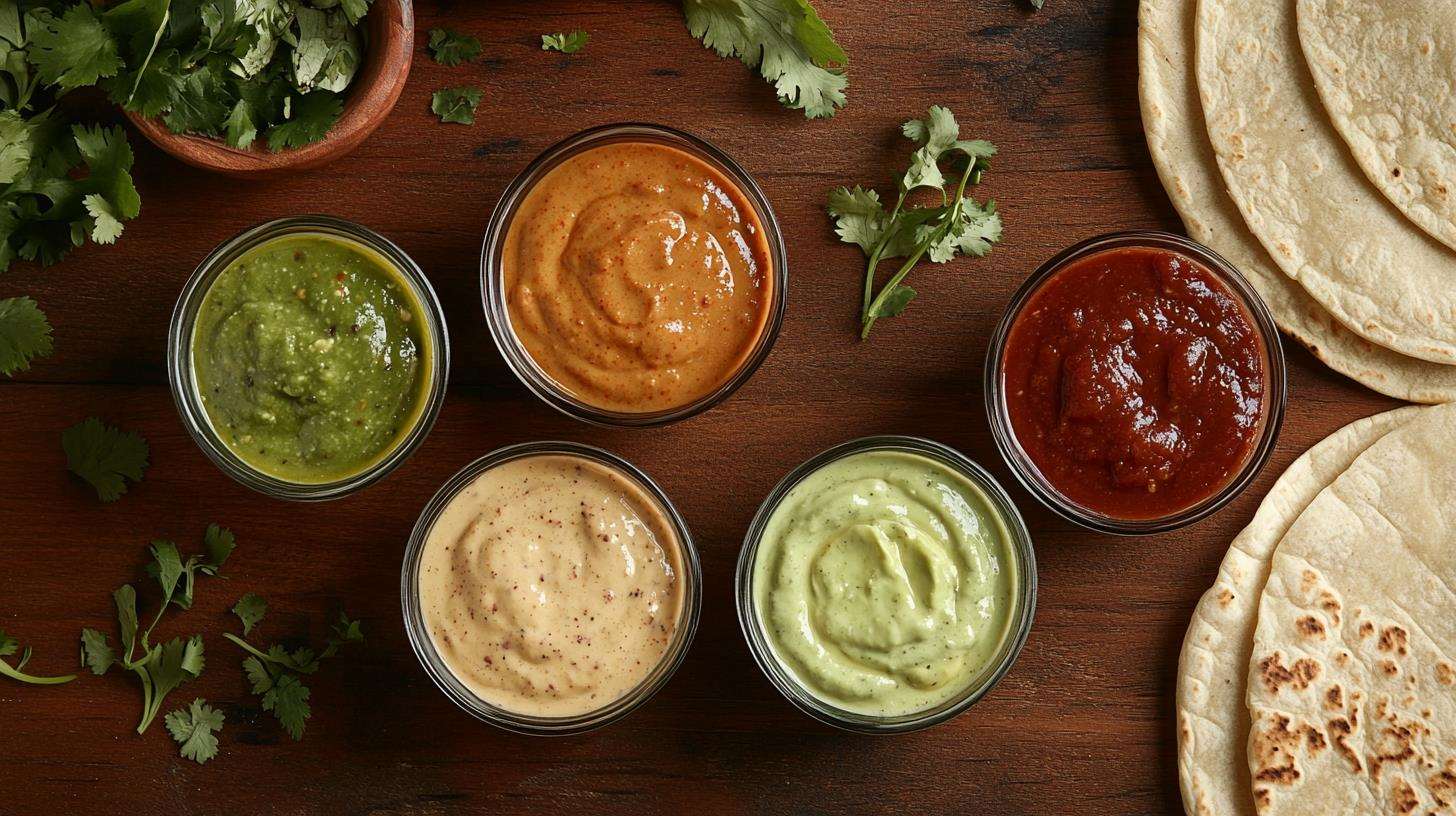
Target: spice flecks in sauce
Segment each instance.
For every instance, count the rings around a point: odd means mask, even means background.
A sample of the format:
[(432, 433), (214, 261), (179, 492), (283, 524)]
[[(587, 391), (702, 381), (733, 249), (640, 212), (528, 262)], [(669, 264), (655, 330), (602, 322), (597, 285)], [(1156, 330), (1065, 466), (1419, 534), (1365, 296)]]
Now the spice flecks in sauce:
[(518, 458), (488, 469), (452, 498), (430, 529), (422, 555), (418, 583), (425, 626), (449, 671), (482, 700), (512, 712), (532, 716), (574, 716), (601, 709), (629, 693), (657, 667), (676, 634), (684, 606), (682, 545), (659, 502), (629, 477), (608, 466), (574, 455), (542, 454)]
[(543, 175), (526, 193), (508, 228), (501, 262), (512, 331), (542, 371), (579, 400), (597, 407), (632, 414), (682, 407), (704, 397), (731, 378), (746, 363), (766, 325), (773, 294), (772, 262), (762, 223), (742, 192), (719, 169), (680, 149), (652, 142), (623, 142), (592, 148), (570, 157)]

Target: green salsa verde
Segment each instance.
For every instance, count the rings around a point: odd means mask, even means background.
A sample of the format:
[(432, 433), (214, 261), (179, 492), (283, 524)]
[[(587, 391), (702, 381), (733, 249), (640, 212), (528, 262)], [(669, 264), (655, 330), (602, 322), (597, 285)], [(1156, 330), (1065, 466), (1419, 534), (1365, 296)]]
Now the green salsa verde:
[(980, 488), (960, 472), (928, 456), (893, 450), (868, 450), (837, 459), (810, 473), (789, 491), (770, 514), (756, 552), (751, 583), (759, 624), (777, 660), (810, 695), (841, 709), (872, 716), (895, 717), (925, 712), (959, 696), (984, 675), (1009, 635), (1021, 581), (1006, 524)]
[(260, 472), (294, 483), (317, 484), (337, 481), (361, 473), (391, 451), (421, 416), (430, 379), (431, 348), (422, 305), (395, 265), (373, 250), (356, 242), (318, 232), (277, 237), (247, 250), (216, 277), (202, 303), (191, 340), (192, 365), (201, 401), (217, 434), (231, 451)]

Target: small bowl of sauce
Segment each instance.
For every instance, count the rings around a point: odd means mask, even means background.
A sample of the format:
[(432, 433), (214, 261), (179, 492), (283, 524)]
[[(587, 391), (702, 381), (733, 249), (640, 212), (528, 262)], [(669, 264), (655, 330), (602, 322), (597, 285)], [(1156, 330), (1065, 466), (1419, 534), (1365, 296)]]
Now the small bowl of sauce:
[(548, 149), (509, 184), (490, 221), (482, 253), (482, 298), (493, 340), (510, 368), (531, 391), (552, 407), (586, 422), (618, 426), (654, 426), (686, 418), (718, 404), (745, 383), (771, 350), (784, 314), (787, 269), (783, 242), (769, 201), (746, 171), (720, 150), (691, 135), (656, 125), (625, 124), (600, 127), (579, 133)]
[(1084, 527), (1116, 534), (1147, 534), (1183, 527), (1209, 515), (1231, 500), (1256, 476), (1274, 449), (1285, 405), (1285, 363), (1276, 325), (1263, 301), (1237, 270), (1210, 250), (1186, 238), (1161, 232), (1126, 232), (1094, 238), (1071, 247), (1042, 265), (1017, 292), (992, 337), (986, 369), (986, 406), (999, 450), (1023, 485), (1054, 512)]

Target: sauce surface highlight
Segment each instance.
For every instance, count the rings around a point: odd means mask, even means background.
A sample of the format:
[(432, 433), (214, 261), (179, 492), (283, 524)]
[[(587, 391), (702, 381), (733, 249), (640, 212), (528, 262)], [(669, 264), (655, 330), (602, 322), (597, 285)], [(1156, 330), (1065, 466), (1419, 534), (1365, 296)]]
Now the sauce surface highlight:
[(774, 287), (770, 250), (758, 216), (741, 191), (721, 171), (683, 150), (650, 142), (624, 142), (592, 148), (566, 159), (535, 182), (514, 214), (504, 244), (502, 262), (508, 312), (514, 334), (543, 372), (577, 399), (598, 408), (627, 413), (646, 413), (689, 405), (724, 384), (746, 363), (767, 323)]
[(218, 275), (202, 301), (190, 343), (192, 364), (200, 399), (217, 434), (228, 448), (257, 470), (296, 483), (325, 483), (358, 474), (392, 450), (418, 419), (426, 399), (429, 357), (433, 352), (425, 338), (423, 308), (390, 262), (362, 244), (321, 234), (301, 234), (274, 238), (247, 250)]
[(797, 483), (772, 511), (756, 553), (751, 584), (760, 624), (777, 660), (815, 697), (851, 712), (890, 717), (926, 711), (958, 696), (981, 676), (1008, 636), (1019, 580), (1006, 525), (977, 485), (948, 465), (925, 456), (901, 451), (865, 451), (830, 462)]
[(488, 469), (452, 498), (430, 529), (421, 558), (418, 584), (424, 623), (438, 653), (455, 677), (483, 701), (517, 714), (546, 717), (575, 716), (599, 710), (628, 694), (658, 666), (673, 640), (685, 607), (682, 545), (659, 502), (634, 481), (611, 467), (573, 455), (541, 454), (511, 460)]
[(1052, 275), (1031, 296), (1010, 330), (1004, 353), (1004, 390), (1012, 428), (1019, 444), (1047, 480), (1070, 501), (1092, 511), (1118, 518), (1143, 519), (1167, 516), (1200, 503), (1231, 482), (1252, 453), (1265, 415), (1266, 374), (1262, 341), (1244, 305), (1212, 271), (1187, 256), (1155, 248), (1117, 248), (1079, 258)]

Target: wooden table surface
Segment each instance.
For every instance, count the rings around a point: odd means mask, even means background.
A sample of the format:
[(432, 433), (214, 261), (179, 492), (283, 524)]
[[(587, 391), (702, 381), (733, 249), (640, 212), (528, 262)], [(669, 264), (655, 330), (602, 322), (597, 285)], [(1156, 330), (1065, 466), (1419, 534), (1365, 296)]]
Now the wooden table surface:
[[(147, 541), (166, 537), (194, 550), (207, 523), (230, 525), (241, 543), (223, 579), (205, 580), (193, 611), (169, 615), (161, 634), (204, 634), (209, 668), (169, 698), (167, 710), (202, 695), (227, 713), (220, 756), (203, 767), (181, 758), (160, 724), (138, 737), (139, 687), (119, 673), (44, 689), (0, 680), (0, 813), (234, 814), (802, 813), (1169, 814), (1179, 812), (1172, 705), (1178, 651), (1191, 610), (1234, 535), (1287, 462), (1346, 421), (1390, 407), (1390, 401), (1337, 376), (1289, 341), (1291, 399), (1278, 451), (1255, 485), (1224, 511), (1182, 532), (1134, 540), (1092, 535), (1054, 518), (1012, 482), (989, 437), (980, 384), (986, 341), (1011, 292), (1039, 262), (1076, 239), (1132, 227), (1180, 230), (1145, 150), (1136, 100), (1136, 0), (1053, 0), (1038, 14), (1011, 0), (816, 3), (852, 57), (849, 106), (830, 121), (805, 121), (737, 62), (718, 59), (689, 37), (673, 2), (424, 2), (418, 2), (419, 50), (409, 84), (391, 119), (354, 154), (324, 169), (272, 182), (236, 182), (180, 166), (132, 134), (144, 210), (115, 247), (84, 247), (50, 270), (21, 264), (0, 276), (0, 296), (33, 295), (54, 323), (57, 352), (12, 382), (0, 378), (0, 625), (36, 648), (34, 671), (72, 671), (81, 627), (115, 628), (110, 591), (139, 577)], [(478, 250), (490, 210), (509, 178), (542, 149), (579, 128), (622, 120), (653, 120), (694, 131), (734, 155), (763, 185), (781, 220), (792, 267), (787, 321), (767, 364), (731, 401), (698, 418), (657, 431), (598, 430), (554, 414), (513, 379), (489, 341), (478, 300)], [(849, 735), (815, 723), (783, 701), (750, 659), (734, 617), (733, 569), (744, 531), (761, 498), (787, 470), (828, 445), (870, 433), (917, 433), (962, 449), (1007, 485), (1031, 527), (1040, 567), (1040, 601), (1027, 649), (1003, 683), (963, 717), (924, 732), (886, 739)], [(573, 739), (521, 738), (460, 713), (428, 680), (407, 644), (398, 607), (399, 566), (407, 535), (426, 499), (459, 467), (502, 444), (553, 438), (589, 441), (628, 457), (660, 481), (687, 519), (701, 552), (705, 582), (702, 624), (685, 664), (658, 698), (617, 726)], [(286, 503), (249, 492), (214, 468), (184, 432), (164, 378), (166, 322), (185, 278), (215, 244), (264, 219), (309, 212), (352, 218), (394, 239), (424, 267), (445, 302), (455, 361), (449, 397), (432, 437), (387, 483), (322, 506)], [(908, 153), (897, 124), (938, 102), (958, 114), (965, 135), (992, 139), (1001, 149), (984, 187), (1005, 213), (1005, 240), (989, 258), (915, 270), (920, 297), (905, 318), (882, 321), (868, 344), (855, 339), (862, 255), (835, 240), (823, 210), (827, 189), (848, 182), (888, 187)], [(247, 691), (227, 609), (248, 590), (271, 603), (260, 637), (321, 640), (339, 608), (364, 619), (369, 639), (311, 679), (314, 717), (296, 744)], [(111, 506), (67, 473), (58, 434), (91, 414), (145, 435), (153, 456), (144, 481)], [(485, 59), (456, 69), (433, 65), (422, 49), (427, 29), (446, 23), (482, 39)], [(427, 109), (433, 89), (468, 82), (486, 89), (475, 126), (439, 125)], [(538, 50), (540, 32), (589, 29), (591, 45), (571, 59)]]

